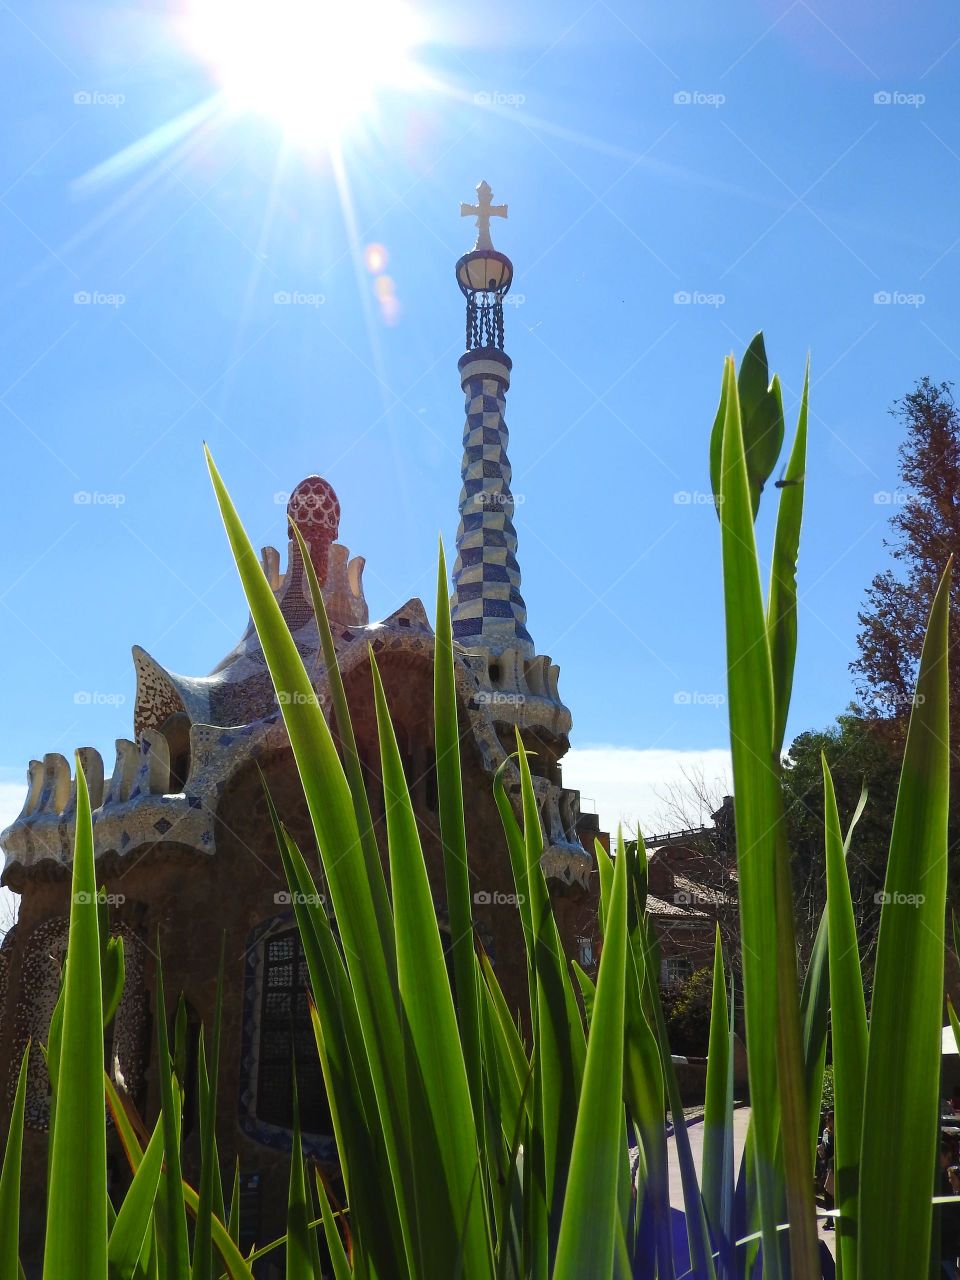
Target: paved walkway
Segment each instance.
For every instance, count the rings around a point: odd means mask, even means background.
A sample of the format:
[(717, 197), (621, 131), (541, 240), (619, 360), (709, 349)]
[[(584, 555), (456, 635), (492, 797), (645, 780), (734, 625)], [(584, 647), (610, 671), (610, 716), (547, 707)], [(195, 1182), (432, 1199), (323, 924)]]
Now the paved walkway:
[[(672, 1136), (668, 1141), (669, 1181), (671, 1208), (682, 1211), (684, 1204), (679, 1165), (677, 1158), (675, 1140)], [(733, 1118), (734, 1132), (734, 1160), (735, 1170), (739, 1168), (750, 1118), (750, 1107), (739, 1107), (734, 1112)], [(703, 1137), (704, 1129), (702, 1120), (698, 1119), (688, 1125), (688, 1133), (692, 1152), (699, 1176), (702, 1171)], [(820, 1231), (821, 1238), (826, 1241), (831, 1254), (835, 1256), (835, 1238), (833, 1232), (824, 1232), (821, 1224)]]

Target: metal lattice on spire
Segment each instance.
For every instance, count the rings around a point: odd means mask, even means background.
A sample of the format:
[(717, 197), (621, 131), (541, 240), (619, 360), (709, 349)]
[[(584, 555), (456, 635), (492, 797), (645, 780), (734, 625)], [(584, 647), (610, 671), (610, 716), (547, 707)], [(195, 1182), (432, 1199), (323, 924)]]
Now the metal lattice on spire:
[(461, 203), (461, 216), (470, 216), (476, 219), (477, 235), (475, 247), (458, 261), (456, 271), (459, 286), (466, 299), (466, 344), (468, 351), (489, 348), (503, 351), (504, 346), (503, 299), (512, 283), (513, 267), (508, 257), (494, 250), (490, 235), (490, 217), (507, 217), (507, 204), (492, 204), (493, 191), (487, 182), (478, 183), (476, 204)]

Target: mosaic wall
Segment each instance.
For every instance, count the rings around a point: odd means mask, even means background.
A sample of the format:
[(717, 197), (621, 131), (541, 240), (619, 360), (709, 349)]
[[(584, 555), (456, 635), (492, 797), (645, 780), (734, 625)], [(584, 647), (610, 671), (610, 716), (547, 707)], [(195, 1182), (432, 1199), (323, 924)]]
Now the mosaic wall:
[(9, 973), (16, 936), (16, 926), (13, 926), (7, 933), (0, 944), (0, 1042), (6, 1039), (12, 1029), (6, 1026), (6, 1004), (9, 981)]
[(145, 951), (143, 941), (137, 933), (124, 924), (111, 930), (124, 938), (125, 982), (124, 991), (112, 1025), (111, 1063), (110, 1072), (113, 1079), (124, 1087), (127, 1094), (136, 1102), (142, 1098), (145, 1088), (145, 1072), (149, 1048), (149, 1000), (145, 979)]
[[(28, 1039), (33, 1041), (28, 1072), (25, 1111), (25, 1122), (28, 1128), (39, 1131), (48, 1130), (50, 1090), (49, 1077), (38, 1045), (46, 1044), (51, 1018), (58, 998), (61, 969), (66, 951), (68, 924), (66, 916), (38, 924), (26, 941), (22, 957), (21, 990), (29, 994), (18, 1004), (14, 1029), (14, 1048), (7, 1085), (8, 1097), (12, 1098), (15, 1092), (21, 1063)], [(113, 1077), (122, 1083), (134, 1099), (142, 1090), (146, 1061), (147, 997), (144, 985), (143, 945), (128, 926), (121, 925), (112, 931), (124, 937), (126, 977), (124, 991), (114, 1022), (110, 1056)]]

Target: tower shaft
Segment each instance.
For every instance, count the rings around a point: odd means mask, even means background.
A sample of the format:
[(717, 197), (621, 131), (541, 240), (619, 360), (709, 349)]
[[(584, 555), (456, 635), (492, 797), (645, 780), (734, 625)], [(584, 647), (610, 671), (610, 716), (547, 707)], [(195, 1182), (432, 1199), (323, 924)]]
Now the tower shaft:
[(466, 414), (463, 441), (462, 480), (451, 605), (454, 638), (467, 647), (478, 647), (494, 653), (518, 648), (531, 657), (535, 649), (526, 625), (526, 606), (520, 591), (521, 577), (517, 557), (517, 536), (513, 521), (515, 502), (510, 486), (512, 473), (507, 454), (509, 435), (505, 418), (505, 399), (513, 363), (502, 351), (489, 347), (467, 352), (459, 362)]

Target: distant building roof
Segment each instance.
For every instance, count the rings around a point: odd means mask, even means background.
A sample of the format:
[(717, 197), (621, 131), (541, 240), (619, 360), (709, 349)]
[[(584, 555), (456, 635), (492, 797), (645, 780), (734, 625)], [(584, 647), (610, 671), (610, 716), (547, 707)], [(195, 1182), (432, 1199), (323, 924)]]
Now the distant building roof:
[(712, 918), (708, 912), (692, 904), (667, 900), (648, 893), (647, 898), (647, 910), (654, 917), (660, 916), (688, 920), (692, 922), (708, 921)]

